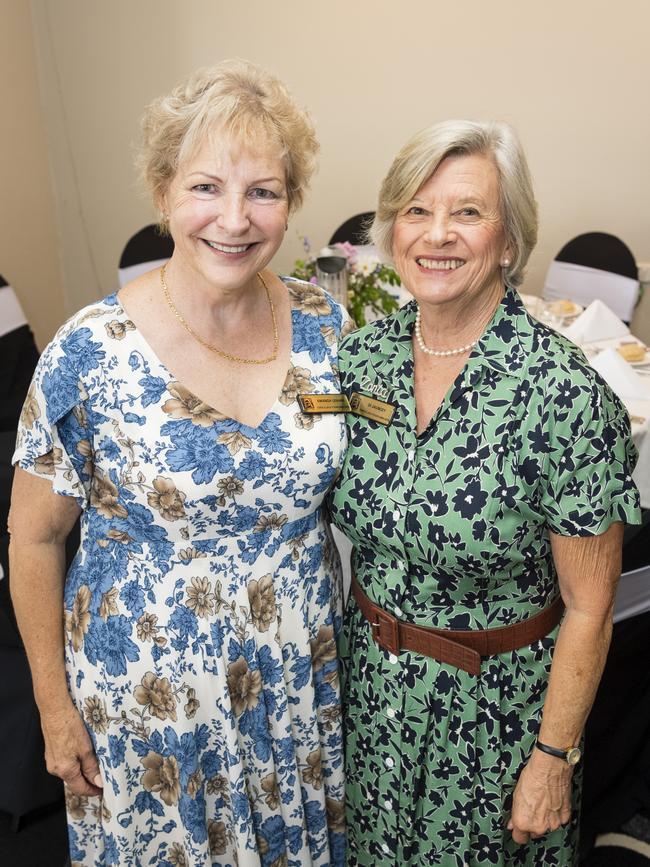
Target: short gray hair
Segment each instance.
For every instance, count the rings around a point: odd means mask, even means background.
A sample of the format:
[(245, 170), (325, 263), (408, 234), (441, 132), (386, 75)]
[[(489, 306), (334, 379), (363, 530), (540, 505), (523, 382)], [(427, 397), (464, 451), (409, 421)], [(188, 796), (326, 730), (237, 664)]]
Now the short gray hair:
[(433, 124), (420, 131), (408, 141), (395, 158), (381, 186), (377, 211), (370, 233), (370, 238), (385, 258), (391, 259), (394, 223), (398, 213), (433, 174), (447, 156), (480, 154), (490, 157), (494, 162), (498, 173), (501, 215), (507, 242), (512, 251), (512, 261), (503, 271), (505, 282), (515, 288), (523, 282), (524, 269), (537, 240), (537, 208), (528, 165), (519, 139), (513, 128), (506, 123), (493, 121), (481, 122), (462, 120), (452, 120)]
[(298, 106), (283, 84), (269, 72), (247, 61), (235, 59), (224, 61), (213, 67), (199, 70), (177, 85), (170, 93), (155, 100), (146, 108), (142, 123), (142, 143), (139, 156), (139, 165), (142, 176), (156, 204), (160, 202), (179, 166), (214, 129), (222, 130), (245, 146), (263, 147), (276, 143), (281, 152), (285, 169), (289, 211), (299, 208), (314, 169), (316, 156), (319, 148), (313, 125), (307, 113)]

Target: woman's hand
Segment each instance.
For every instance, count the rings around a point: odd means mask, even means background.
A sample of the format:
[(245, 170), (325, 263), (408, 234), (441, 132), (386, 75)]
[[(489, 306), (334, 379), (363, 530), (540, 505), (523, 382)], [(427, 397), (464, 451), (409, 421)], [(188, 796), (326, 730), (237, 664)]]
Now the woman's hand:
[(41, 713), (41, 722), (45, 744), (45, 758), (48, 772), (62, 779), (70, 791), (77, 795), (95, 796), (102, 794), (102, 784), (99, 767), (90, 736), (75, 706), (69, 701), (62, 709), (46, 713)]
[(521, 844), (528, 843), (531, 838), (539, 837), (556, 830), (571, 819), (571, 783), (573, 768), (556, 757), (546, 755), (539, 750), (535, 749), (522, 771), (514, 791), (511, 817), (507, 825), (515, 842)]

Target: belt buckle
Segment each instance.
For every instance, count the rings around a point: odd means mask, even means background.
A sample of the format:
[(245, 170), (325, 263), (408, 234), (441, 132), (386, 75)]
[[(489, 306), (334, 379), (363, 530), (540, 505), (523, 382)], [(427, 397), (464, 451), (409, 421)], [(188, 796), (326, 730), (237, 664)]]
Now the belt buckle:
[(382, 610), (375, 610), (374, 614), (376, 621), (371, 623), (372, 636), (376, 643), (386, 651), (397, 656), (400, 652), (399, 621), (392, 615)]

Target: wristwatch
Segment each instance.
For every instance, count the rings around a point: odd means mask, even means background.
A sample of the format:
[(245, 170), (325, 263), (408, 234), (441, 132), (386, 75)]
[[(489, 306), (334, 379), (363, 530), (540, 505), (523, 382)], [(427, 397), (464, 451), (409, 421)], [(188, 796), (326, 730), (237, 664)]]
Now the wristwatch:
[(570, 747), (565, 750), (552, 747), (545, 744), (537, 740), (536, 745), (537, 749), (548, 754), (564, 760), (568, 764), (572, 766), (576, 765), (580, 760), (582, 756), (581, 751), (579, 747)]

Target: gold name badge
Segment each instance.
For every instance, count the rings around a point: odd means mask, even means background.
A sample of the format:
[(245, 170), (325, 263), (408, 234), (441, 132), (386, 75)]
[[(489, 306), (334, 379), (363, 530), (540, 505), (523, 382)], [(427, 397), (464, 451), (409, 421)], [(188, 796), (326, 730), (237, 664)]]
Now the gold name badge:
[(358, 415), (368, 418), (384, 425), (390, 424), (395, 410), (395, 406), (355, 392), (351, 395), (350, 402), (350, 407), (352, 412)]
[(350, 411), (350, 404), (346, 395), (341, 393), (333, 393), (331, 394), (302, 394), (298, 395), (298, 401), (302, 412), (308, 414), (344, 413)]

